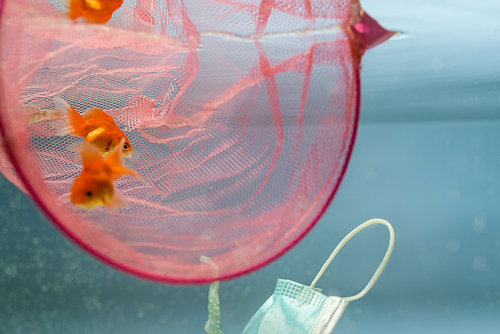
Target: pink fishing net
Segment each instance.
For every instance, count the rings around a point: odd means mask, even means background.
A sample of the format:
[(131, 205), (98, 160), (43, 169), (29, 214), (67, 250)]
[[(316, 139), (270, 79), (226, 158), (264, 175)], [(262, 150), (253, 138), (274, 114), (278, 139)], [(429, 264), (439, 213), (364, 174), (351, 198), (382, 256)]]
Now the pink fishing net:
[[(350, 26), (360, 21), (358, 4), (347, 1), (251, 1), (126, 0), (106, 25), (95, 25), (66, 19), (64, 5), (58, 0), (4, 0), (1, 24), (1, 73), (0, 126), (3, 148), (0, 154), (0, 171), (10, 180), (30, 195), (51, 221), (76, 243), (108, 264), (141, 277), (172, 283), (202, 283), (234, 277), (258, 268), (278, 257), (300, 240), (319, 218), (329, 203), (345, 171), (355, 136), (359, 105), (359, 41)], [(130, 207), (112, 211), (102, 207), (89, 211), (75, 208), (68, 199), (71, 185), (82, 169), (81, 160), (73, 148), (82, 138), (55, 136), (61, 121), (48, 120), (28, 125), (24, 105), (36, 105), (43, 109), (54, 108), (53, 96), (60, 96), (81, 113), (92, 107), (98, 107), (109, 113), (134, 146), (133, 159), (126, 159), (126, 165), (144, 178), (147, 184), (128, 176), (113, 183), (126, 195)], [(200, 256), (210, 257), (220, 270), (216, 277), (210, 264), (200, 261)]]

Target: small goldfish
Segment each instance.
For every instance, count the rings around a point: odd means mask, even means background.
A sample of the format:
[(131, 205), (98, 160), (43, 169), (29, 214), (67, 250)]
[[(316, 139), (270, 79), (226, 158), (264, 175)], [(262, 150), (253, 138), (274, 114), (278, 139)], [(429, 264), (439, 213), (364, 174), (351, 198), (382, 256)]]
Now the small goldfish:
[(124, 167), (122, 157), (118, 148), (125, 143), (123, 137), (120, 142), (106, 157), (102, 157), (101, 152), (88, 142), (84, 141), (80, 148), (82, 159), (83, 168), (81, 173), (75, 180), (70, 193), (70, 199), (73, 205), (89, 210), (102, 205), (110, 209), (127, 206), (127, 202), (124, 195), (118, 190), (114, 188), (112, 182), (120, 178), (125, 175), (130, 175), (139, 179), (143, 179), (134, 172)]
[(84, 20), (90, 23), (102, 24), (108, 22), (111, 18), (115, 10), (121, 7), (123, 0), (68, 0), (68, 8), (67, 17), (71, 19), (71, 20), (75, 20), (80, 17), (83, 17)]
[(84, 140), (89, 142), (100, 150), (103, 155), (109, 153), (123, 138), (122, 153), (125, 158), (131, 157), (133, 152), (131, 143), (120, 129), (116, 125), (112, 117), (97, 107), (90, 109), (81, 115), (71, 106), (65, 100), (55, 96), (54, 101), (58, 107), (57, 108), (65, 112), (68, 117), (68, 122), (61, 127), (56, 133), (56, 135), (63, 136), (67, 135), (83, 137)]

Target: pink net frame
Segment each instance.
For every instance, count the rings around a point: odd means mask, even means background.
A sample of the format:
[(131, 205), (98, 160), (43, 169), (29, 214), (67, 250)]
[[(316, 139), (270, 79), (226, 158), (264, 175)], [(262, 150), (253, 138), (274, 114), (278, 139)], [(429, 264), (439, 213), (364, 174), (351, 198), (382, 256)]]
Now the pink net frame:
[[(105, 263), (140, 277), (168, 283), (197, 284), (232, 278), (259, 268), (280, 256), (298, 242), (314, 225), (327, 207), (339, 185), (348, 163), (356, 132), (359, 107), (359, 76), (360, 42), (349, 26), (359, 21), (359, 4), (348, 1), (189, 1), (127, 0), (106, 25), (74, 23), (64, 17), (65, 7), (58, 1), (2, 0), (0, 98), (0, 129), (1, 133), (0, 172), (30, 196), (49, 219), (69, 238)], [(60, 122), (50, 120), (28, 125), (24, 106), (30, 104), (50, 109), (53, 96), (61, 96), (80, 112), (96, 106), (109, 113), (134, 146), (134, 156), (126, 165), (141, 175), (148, 184), (127, 176), (114, 184), (126, 195), (130, 207), (112, 211), (103, 207), (90, 211), (76, 209), (69, 201), (69, 187), (82, 168), (80, 158), (70, 149), (82, 138), (54, 136)], [(200, 261), (200, 256), (209, 256), (220, 270), (215, 277), (211, 265)]]

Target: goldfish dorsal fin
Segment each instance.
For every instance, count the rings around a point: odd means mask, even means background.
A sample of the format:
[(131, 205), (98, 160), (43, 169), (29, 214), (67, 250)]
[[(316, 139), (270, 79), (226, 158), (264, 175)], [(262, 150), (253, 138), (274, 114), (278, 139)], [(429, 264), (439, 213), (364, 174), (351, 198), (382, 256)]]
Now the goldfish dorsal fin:
[(100, 150), (93, 146), (93, 145), (86, 141), (84, 141), (82, 145), (81, 145), (79, 149), (81, 153), (82, 157), (82, 162), (83, 166), (92, 161), (101, 160), (103, 159)]
[(114, 125), (114, 121), (113, 119), (110, 115), (98, 108), (92, 108), (88, 110), (83, 114), (83, 118), (87, 120), (94, 118), (100, 118), (106, 121), (111, 121)]

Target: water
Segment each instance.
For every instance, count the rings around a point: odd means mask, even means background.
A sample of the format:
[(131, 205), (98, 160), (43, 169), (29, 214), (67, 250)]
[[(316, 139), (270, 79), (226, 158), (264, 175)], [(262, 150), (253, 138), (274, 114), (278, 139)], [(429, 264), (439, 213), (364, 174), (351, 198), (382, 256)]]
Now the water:
[(370, 0), (362, 2), (363, 8), (385, 28), (404, 32), (401, 39), (389, 41), (367, 52), (363, 58), (362, 87), (362, 103), (361, 122), (406, 122), (499, 120), (500, 116), (500, 85), (497, 78), (500, 74), (500, 23), (497, 16), (500, 12), (500, 3), (491, 0), (467, 1), (385, 1)]
[[(280, 259), (258, 272), (220, 285), (221, 328), (226, 334), (240, 333), (252, 315), (271, 294), (279, 277), (309, 284), (338, 241), (353, 228), (369, 218), (380, 217), (392, 222), (396, 233), (396, 246), (391, 260), (375, 286), (363, 299), (351, 303), (333, 333), (497, 333), (500, 325), (500, 96), (499, 72), (500, 26), (495, 20), (500, 12), (500, 3), (492, 1), (459, 2), (403, 1), (363, 1), (364, 8), (386, 28), (403, 31), (403, 37), (391, 40), (366, 53), (363, 60), (361, 124), (350, 164), (335, 199), (323, 218), (302, 242)], [(111, 269), (90, 257), (71, 244), (40, 216), (26, 197), (3, 178), (0, 187), (0, 333), (202, 333), (207, 316), (207, 286), (191, 287), (166, 286), (137, 279)], [(368, 280), (384, 254), (388, 237), (384, 227), (373, 227), (364, 231), (350, 242), (317, 285), (327, 294), (347, 296), (358, 292)]]

